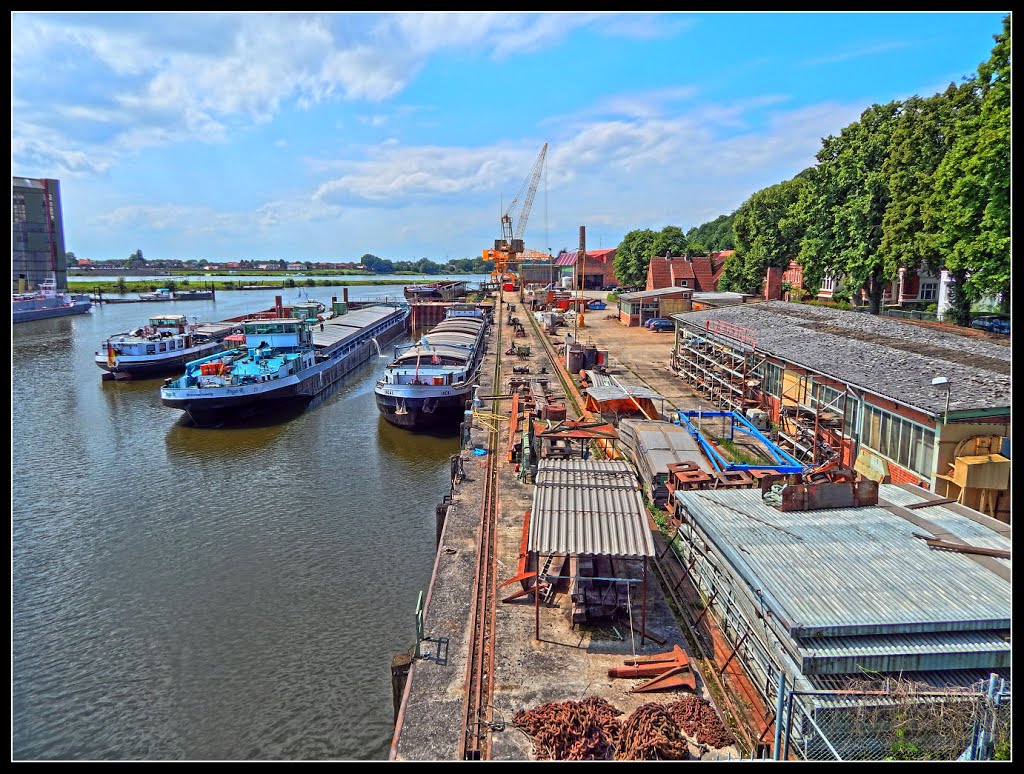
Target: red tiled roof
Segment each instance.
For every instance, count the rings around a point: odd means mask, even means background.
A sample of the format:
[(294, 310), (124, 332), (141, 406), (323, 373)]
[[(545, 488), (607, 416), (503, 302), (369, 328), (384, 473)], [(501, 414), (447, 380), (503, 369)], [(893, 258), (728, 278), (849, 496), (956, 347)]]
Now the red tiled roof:
[(687, 259), (683, 257), (674, 257), (670, 259), (663, 256), (655, 256), (650, 260), (646, 289), (655, 289), (678, 286), (680, 280), (686, 280), (689, 288), (701, 292), (711, 292), (717, 290), (717, 282), (724, 266), (724, 259), (720, 262), (711, 256), (698, 256)]

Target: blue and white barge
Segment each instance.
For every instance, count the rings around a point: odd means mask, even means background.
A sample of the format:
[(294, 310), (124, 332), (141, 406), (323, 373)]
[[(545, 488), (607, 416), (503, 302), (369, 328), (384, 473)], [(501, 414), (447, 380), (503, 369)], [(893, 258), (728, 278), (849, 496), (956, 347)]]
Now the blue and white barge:
[(161, 401), (166, 406), (185, 411), (196, 426), (211, 426), (255, 416), (267, 409), (308, 403), (380, 351), (381, 347), (407, 332), (410, 309), (407, 305), (377, 305), (324, 319), (316, 313), (316, 307), (303, 308), (297, 305), (292, 307), (290, 317), (263, 316), (242, 320), (244, 346), (188, 362), (184, 376), (166, 382), (161, 389)]

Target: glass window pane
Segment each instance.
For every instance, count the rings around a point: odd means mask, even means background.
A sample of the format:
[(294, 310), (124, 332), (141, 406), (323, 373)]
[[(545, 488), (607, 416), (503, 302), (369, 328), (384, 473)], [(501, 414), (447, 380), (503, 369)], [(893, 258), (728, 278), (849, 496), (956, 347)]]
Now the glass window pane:
[(911, 454), (910, 450), (911, 442), (912, 424), (904, 421), (900, 423), (902, 426), (899, 447), (899, 453), (898, 460), (900, 464), (906, 467), (910, 467), (910, 458)]
[(934, 433), (930, 430), (925, 430), (922, 435), (920, 467), (916, 470), (923, 475), (930, 476), (932, 472), (931, 470), (934, 438)]
[(880, 427), (877, 450), (884, 456), (889, 456), (890, 417), (887, 412), (880, 412)]
[(909, 467), (911, 470), (920, 471), (920, 448), (922, 432), (922, 428), (916, 424), (911, 427), (910, 439), (909, 458)]

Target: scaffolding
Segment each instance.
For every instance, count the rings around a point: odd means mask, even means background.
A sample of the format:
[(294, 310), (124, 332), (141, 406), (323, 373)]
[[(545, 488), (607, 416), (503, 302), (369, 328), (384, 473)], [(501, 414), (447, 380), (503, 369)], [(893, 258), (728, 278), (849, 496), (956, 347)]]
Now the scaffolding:
[[(770, 414), (769, 395), (764, 388), (764, 370), (768, 355), (758, 350), (754, 331), (714, 320), (705, 322), (704, 330), (682, 329), (673, 357), (673, 368), (702, 398), (717, 408), (749, 418), (751, 410), (758, 409)], [(847, 388), (840, 390), (816, 381), (812, 374), (798, 371), (791, 366), (783, 369), (779, 382), (779, 411), (776, 429), (771, 435), (773, 441), (802, 464), (815, 466), (841, 460), (847, 429), (856, 426), (856, 396)]]
[[(776, 433), (780, 444), (789, 449), (794, 457), (812, 466), (824, 464), (838, 458), (842, 461), (843, 447), (848, 420), (852, 421), (853, 416), (847, 414), (848, 398), (856, 400), (856, 396), (847, 389), (839, 390), (815, 380), (811, 374), (795, 372), (788, 368), (785, 373), (791, 377), (782, 381), (778, 427)], [(830, 396), (825, 395), (826, 390), (836, 394)]]
[[(758, 370), (766, 358), (754, 349), (755, 341), (745, 333), (725, 333), (721, 328), (715, 329), (708, 328), (699, 333), (684, 329), (674, 354), (676, 371), (706, 400), (716, 407), (746, 415), (750, 409), (763, 408), (763, 397), (761, 393), (761, 377)], [(714, 334), (726, 335), (732, 341), (724, 341)]]

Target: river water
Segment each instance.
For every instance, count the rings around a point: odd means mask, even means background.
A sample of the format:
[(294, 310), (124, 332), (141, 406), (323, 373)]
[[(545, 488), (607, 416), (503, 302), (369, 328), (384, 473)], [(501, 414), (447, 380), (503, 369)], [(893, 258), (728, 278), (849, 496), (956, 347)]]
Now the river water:
[[(203, 429), (188, 426), (181, 412), (161, 406), (158, 380), (104, 382), (92, 358), (104, 336), (144, 324), (150, 314), (184, 313), (201, 321), (223, 319), (273, 306), (275, 294), (295, 301), (297, 290), (222, 292), (216, 300), (99, 305), (88, 314), (15, 325), (12, 337), (12, 760), (385, 760), (393, 731), (390, 658), (414, 646), (416, 595), (428, 585), (435, 552), (435, 505), (448, 490), (450, 456), (458, 451), (458, 439), (411, 434), (387, 424), (376, 411), (372, 387), (388, 359), (376, 358), (351, 375), (323, 401), (296, 416), (261, 426)], [(350, 300), (394, 294), (394, 286), (351, 288)], [(343, 289), (309, 288), (309, 295), (328, 302)]]

